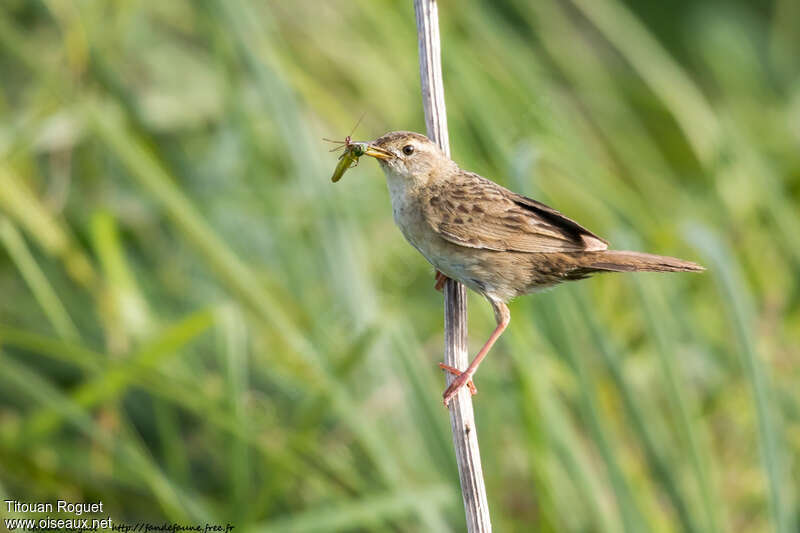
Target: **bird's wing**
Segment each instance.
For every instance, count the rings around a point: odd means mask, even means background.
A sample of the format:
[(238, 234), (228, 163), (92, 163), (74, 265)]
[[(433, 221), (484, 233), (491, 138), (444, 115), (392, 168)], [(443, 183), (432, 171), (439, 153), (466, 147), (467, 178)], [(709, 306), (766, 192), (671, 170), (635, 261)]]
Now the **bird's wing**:
[(450, 181), (433, 187), (427, 203), (421, 207), (427, 224), (446, 240), (462, 246), (500, 251), (537, 252), (592, 251), (607, 249), (608, 243), (579, 224), (546, 205), (508, 190), (474, 173), (462, 172), (461, 177), (457, 182)]

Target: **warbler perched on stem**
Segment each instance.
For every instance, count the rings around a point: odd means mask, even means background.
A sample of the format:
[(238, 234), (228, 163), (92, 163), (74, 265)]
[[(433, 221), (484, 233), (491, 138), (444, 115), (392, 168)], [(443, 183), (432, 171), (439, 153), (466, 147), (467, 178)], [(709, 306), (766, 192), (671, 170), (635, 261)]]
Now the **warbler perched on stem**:
[(472, 379), (479, 365), (509, 323), (510, 313), (506, 304), (513, 298), (567, 281), (583, 279), (596, 272), (695, 272), (705, 270), (696, 263), (675, 258), (631, 251), (609, 250), (606, 241), (556, 210), (537, 201), (515, 193), (475, 173), (463, 170), (426, 137), (414, 132), (399, 131), (388, 133), (364, 146), (362, 154), (377, 158), (386, 175), (395, 221), (405, 237), (436, 269), (436, 288), (440, 291), (447, 278), (455, 279), (487, 298), (494, 311), (497, 327), (465, 371), (440, 364), (442, 368), (458, 376), (442, 394), (446, 405), (461, 387), (468, 385), (474, 394)]

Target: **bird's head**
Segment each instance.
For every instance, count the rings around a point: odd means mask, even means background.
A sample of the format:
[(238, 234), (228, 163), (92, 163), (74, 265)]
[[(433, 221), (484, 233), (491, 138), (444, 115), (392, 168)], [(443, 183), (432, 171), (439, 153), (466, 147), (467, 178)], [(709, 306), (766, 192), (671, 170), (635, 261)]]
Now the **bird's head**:
[(386, 173), (414, 183), (427, 182), (446, 170), (455, 165), (442, 151), (439, 146), (425, 136), (414, 132), (404, 131), (395, 131), (386, 134), (368, 144), (364, 154), (377, 158)]

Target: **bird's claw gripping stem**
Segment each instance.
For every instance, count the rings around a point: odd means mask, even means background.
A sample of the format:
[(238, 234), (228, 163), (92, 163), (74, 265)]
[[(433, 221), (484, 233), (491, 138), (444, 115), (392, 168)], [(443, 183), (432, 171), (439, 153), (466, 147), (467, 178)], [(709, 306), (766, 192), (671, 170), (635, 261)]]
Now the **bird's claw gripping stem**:
[(475, 395), (478, 391), (473, 382), (471, 376), (449, 365), (440, 362), (438, 367), (458, 377), (456, 378), (445, 391), (443, 395), (445, 406), (447, 406), (452, 397), (457, 393), (458, 389), (465, 385), (469, 388), (471, 395)]

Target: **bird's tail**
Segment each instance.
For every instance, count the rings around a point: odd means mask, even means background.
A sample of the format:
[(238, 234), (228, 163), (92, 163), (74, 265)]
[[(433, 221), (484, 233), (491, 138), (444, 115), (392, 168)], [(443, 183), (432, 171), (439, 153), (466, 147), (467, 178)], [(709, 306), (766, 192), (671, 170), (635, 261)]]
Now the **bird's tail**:
[(631, 251), (604, 250), (595, 252), (585, 252), (581, 257), (579, 270), (586, 272), (600, 272), (604, 271), (619, 272), (641, 271), (650, 272), (698, 272), (706, 269), (700, 265), (693, 262), (671, 257)]

